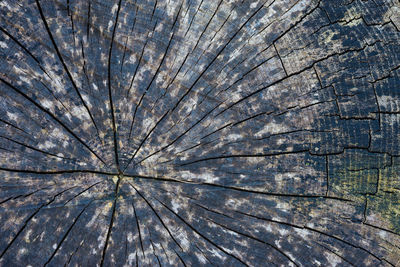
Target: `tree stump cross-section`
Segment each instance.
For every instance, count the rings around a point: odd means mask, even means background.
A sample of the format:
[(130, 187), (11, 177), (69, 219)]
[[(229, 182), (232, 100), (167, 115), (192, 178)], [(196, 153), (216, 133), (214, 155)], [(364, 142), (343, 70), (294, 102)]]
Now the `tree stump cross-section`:
[(0, 266), (400, 266), (400, 0), (20, 0), (0, 0)]

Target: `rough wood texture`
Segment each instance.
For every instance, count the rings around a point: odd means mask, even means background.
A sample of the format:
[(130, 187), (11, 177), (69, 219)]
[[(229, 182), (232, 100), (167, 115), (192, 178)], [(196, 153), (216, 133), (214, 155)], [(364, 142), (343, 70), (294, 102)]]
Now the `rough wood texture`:
[(400, 4), (398, 0), (144, 0), (1, 0), (0, 8), (0, 266), (77, 266), (158, 266), (400, 266)]

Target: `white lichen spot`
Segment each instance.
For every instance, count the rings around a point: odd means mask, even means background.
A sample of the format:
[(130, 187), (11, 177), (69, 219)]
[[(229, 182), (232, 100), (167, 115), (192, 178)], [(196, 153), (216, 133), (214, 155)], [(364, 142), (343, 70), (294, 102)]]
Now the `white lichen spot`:
[(89, 98), (86, 94), (82, 94), (82, 97), (85, 102), (87, 105), (90, 110), (92, 107), (92, 105)]
[(114, 14), (118, 9), (118, 4), (114, 4), (114, 6), (112, 8), (111, 13)]
[(266, 126), (256, 133), (255, 136), (259, 138), (263, 137), (266, 134), (270, 134), (268, 135), (275, 134), (276, 134), (287, 131), (288, 129), (285, 125), (281, 124), (278, 124), (274, 122), (269, 122), (271, 123), (266, 124)]
[(50, 149), (55, 147), (57, 146), (53, 143), (49, 141), (44, 141), (46, 142), (38, 145), (39, 149)]
[(378, 232), (379, 236), (384, 239), (387, 237), (387, 232), (382, 230)]
[(338, 264), (342, 262), (340, 258), (332, 253), (326, 252), (324, 254), (327, 260), (330, 264), (330, 266), (334, 267), (338, 265)]
[(303, 228), (300, 229), (298, 228), (293, 229), (295, 230), (295, 232), (299, 234), (303, 239), (307, 239), (309, 234), (310, 234), (308, 230)]
[(133, 235), (130, 231), (127, 235), (127, 240), (128, 242), (132, 242), (133, 240)]
[(53, 106), (53, 103), (47, 99), (43, 99), (41, 102), (42, 105), (46, 108), (51, 110)]
[(106, 240), (106, 236), (104, 235), (100, 235), (99, 237), (98, 235), (97, 242), (98, 240), (98, 244), (97, 248), (100, 249), (102, 248)]
[(219, 181), (220, 178), (216, 176), (211, 173), (205, 173), (207, 172), (203, 173), (199, 175), (198, 174), (198, 178), (199, 178), (205, 182), (210, 183), (214, 183), (218, 181)]
[(256, 7), (258, 3), (256, 0), (255, 2), (254, 2), (250, 5), (250, 9), (252, 9)]
[(191, 180), (194, 178), (198, 179), (205, 182), (209, 182), (211, 183), (215, 182), (219, 180), (219, 177), (217, 177), (211, 173), (204, 172), (204, 173), (199, 174), (195, 174), (189, 171), (184, 171), (181, 173), (181, 177), (187, 180)]
[(31, 228), (30, 231), (29, 229), (25, 235), (25, 238), (24, 239), (26, 243), (30, 243), (30, 236), (32, 232)]
[(128, 265), (131, 266), (133, 265), (133, 262), (136, 258), (136, 254), (132, 253), (131, 252), (128, 256)]
[(341, 20), (340, 24), (344, 26), (356, 26), (362, 23), (362, 20), (361, 15), (357, 9), (353, 6), (354, 7), (349, 8), (344, 15), (343, 19)]
[(21, 250), (20, 248), (18, 252), (20, 256), (21, 255), (22, 255), (26, 253), (27, 251), (27, 249), (25, 248), (21, 248)]
[(222, 255), (220, 251), (215, 249), (216, 248), (213, 248), (209, 251), (213, 256), (217, 257), (223, 261), (227, 258), (226, 257)]
[(201, 262), (203, 264), (204, 264), (208, 261), (207, 260), (204, 256), (203, 254), (196, 252), (195, 253), (195, 254), (197, 257), (200, 263)]
[(390, 109), (393, 104), (397, 104), (395, 103), (399, 101), (397, 99), (392, 97), (393, 96), (385, 95), (381, 95), (383, 96), (378, 96), (378, 101), (379, 105), (386, 108), (386, 109)]
[(172, 203), (172, 210), (175, 210), (173, 211), (178, 212), (179, 208), (180, 208), (180, 204), (175, 201), (175, 199), (173, 199), (171, 203)]
[(92, 85), (94, 90), (98, 91), (98, 87), (94, 82)]
[(110, 20), (108, 24), (108, 30), (110, 31), (113, 25), (113, 21)]
[(278, 231), (280, 235), (284, 236), (288, 234), (290, 232), (288, 230), (284, 229), (279, 229)]
[(265, 230), (269, 232), (272, 232), (273, 230), (271, 226), (272, 225), (267, 224), (269, 225), (264, 226)]
[(243, 136), (239, 134), (231, 134), (227, 136), (227, 139), (230, 141), (236, 141), (242, 138)]
[(0, 41), (0, 48), (8, 48), (8, 47), (7, 43)]
[(183, 248), (184, 250), (188, 250), (190, 246), (190, 243), (186, 233), (187, 232), (181, 231), (177, 234), (177, 240), (181, 241), (179, 242)]
[(321, 266), (321, 262), (317, 261), (319, 260), (314, 260), (314, 262), (317, 266)]
[(94, 224), (96, 222), (97, 218), (101, 211), (101, 209), (96, 209), (96, 211), (94, 215), (93, 215), (91, 219), (86, 225), (86, 227), (90, 229)]
[(79, 118), (81, 120), (90, 119), (90, 117), (87, 112), (83, 108), (75, 106), (72, 110), (72, 112), (70, 112), (74, 115), (72, 116)]
[(145, 119), (147, 120), (144, 120), (143, 124), (143, 128), (146, 129), (150, 129), (148, 128), (154, 124), (153, 120), (149, 119)]
[(69, 143), (67, 142), (69, 141), (63, 141), (62, 147), (63, 146), (65, 149), (67, 147)]
[(18, 119), (18, 115), (14, 113), (7, 111), (7, 117), (11, 119), (12, 120), (17, 121)]
[[(31, 80), (28, 78), (24, 76), (20, 76), (20, 78), (19, 76), (20, 80), (29, 85), (32, 85)], [(19, 81), (18, 84), (21, 84)]]

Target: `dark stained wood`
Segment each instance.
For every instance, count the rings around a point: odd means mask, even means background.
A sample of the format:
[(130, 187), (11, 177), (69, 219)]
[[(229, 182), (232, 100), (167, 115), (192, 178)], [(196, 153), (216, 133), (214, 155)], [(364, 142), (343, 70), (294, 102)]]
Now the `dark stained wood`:
[(110, 0), (0, 0), (0, 266), (375, 266), (400, 266), (400, 1), (395, 0)]

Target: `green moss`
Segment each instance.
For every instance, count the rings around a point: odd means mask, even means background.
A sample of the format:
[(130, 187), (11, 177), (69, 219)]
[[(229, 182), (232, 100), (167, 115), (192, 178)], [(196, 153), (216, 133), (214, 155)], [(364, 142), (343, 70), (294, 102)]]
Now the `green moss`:
[(390, 224), (390, 229), (396, 232), (396, 233), (400, 233), (400, 193), (398, 192), (389, 193), (381, 192), (380, 194), (368, 196), (368, 215), (372, 212), (379, 215), (384, 221)]
[(384, 226), (400, 234), (400, 166), (394, 163), (394, 166), (390, 166), (390, 157), (385, 154), (375, 154), (362, 150), (350, 150), (340, 155), (329, 157), (329, 164), (330, 192), (334, 195), (347, 198), (359, 202), (362, 207), (364, 207), (365, 198), (368, 198), (367, 216), (373, 215), (378, 216)]

